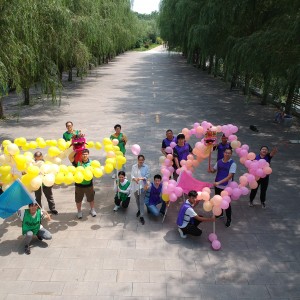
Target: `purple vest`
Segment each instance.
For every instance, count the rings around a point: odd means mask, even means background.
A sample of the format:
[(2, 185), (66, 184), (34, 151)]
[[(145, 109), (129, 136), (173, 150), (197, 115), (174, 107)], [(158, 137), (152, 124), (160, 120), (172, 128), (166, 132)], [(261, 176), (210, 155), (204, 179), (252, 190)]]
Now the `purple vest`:
[(257, 155), (256, 156), (255, 160), (265, 159), (270, 165), (270, 163), (272, 158), (268, 153), (264, 158), (260, 157), (260, 154), (259, 154)]
[(177, 141), (176, 137), (172, 137), (174, 138), (170, 141), (169, 139), (165, 138), (163, 141), (163, 145), (165, 145), (165, 147), (169, 147), (172, 141), (173, 142), (177, 143)]
[(217, 150), (217, 161), (220, 161), (218, 160), (223, 159), (225, 150), (227, 149), (231, 149), (231, 147), (229, 143), (224, 144), (220, 143), (219, 145), (218, 143)]
[[(182, 226), (184, 220), (189, 222), (193, 224), (194, 218), (191, 218), (189, 217), (191, 216), (186, 215), (186, 211), (187, 209), (193, 207), (190, 204), (185, 202), (181, 207), (179, 212), (177, 220), (177, 224), (178, 226)], [(185, 217), (190, 218), (188, 221)]]
[(151, 185), (149, 201), (149, 205), (155, 205), (155, 206), (159, 204), (162, 200), (161, 201), (162, 184), (160, 184), (158, 188), (155, 187), (153, 183)]
[(184, 146), (181, 147), (177, 145), (176, 144), (175, 148), (178, 154), (178, 160), (179, 162), (184, 159), (185, 160), (187, 160), (187, 156), (190, 154), (189, 149), (189, 144), (187, 143), (185, 143)]
[[(233, 162), (234, 162), (232, 159), (226, 163), (222, 161), (224, 160), (219, 160), (217, 163), (217, 174), (215, 180), (215, 182), (217, 182), (227, 177), (229, 173), (230, 168)], [(222, 186), (226, 186), (228, 183), (228, 181), (222, 183)]]

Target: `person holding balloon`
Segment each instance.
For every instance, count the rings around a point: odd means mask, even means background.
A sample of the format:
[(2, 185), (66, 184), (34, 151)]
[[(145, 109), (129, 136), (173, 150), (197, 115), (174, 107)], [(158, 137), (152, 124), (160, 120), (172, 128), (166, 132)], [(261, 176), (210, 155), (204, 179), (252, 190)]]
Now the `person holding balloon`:
[[(149, 184), (148, 183), (145, 187), (146, 194), (145, 195), (145, 204), (147, 208), (148, 213), (149, 213), (157, 217), (160, 213), (163, 217), (165, 214), (166, 206), (166, 202), (162, 200), (162, 182), (161, 184), (162, 179), (161, 175), (157, 174), (154, 177), (154, 182)], [(159, 209), (156, 207), (160, 204), (161, 204), (161, 208)]]
[[(42, 191), (47, 200), (49, 208), (52, 214), (57, 215), (58, 215), (58, 211), (55, 208), (55, 203), (52, 190), (52, 186), (46, 186), (42, 184), (42, 185), (39, 189), (35, 191), (36, 202), (42, 207), (41, 201), (42, 193)], [(39, 167), (44, 163), (43, 154), (39, 151), (38, 151), (34, 153), (34, 155), (35, 165)]]
[(150, 171), (148, 165), (144, 164), (145, 159), (144, 155), (139, 154), (137, 157), (138, 162), (132, 166), (131, 174), (132, 184), (132, 189), (131, 189), (134, 194), (136, 201), (138, 212), (137, 210), (136, 217), (140, 217), (140, 221), (143, 225), (145, 224), (144, 215), (144, 208), (145, 190), (145, 186), (147, 186), (147, 181), (150, 177)]
[(67, 141), (71, 141), (71, 140), (73, 136), (74, 135), (78, 135), (79, 133), (79, 131), (78, 130), (74, 130), (73, 127), (73, 123), (71, 121), (67, 121), (66, 124), (67, 131), (63, 134), (63, 138), (67, 143)]
[[(236, 172), (237, 165), (236, 164), (231, 158), (232, 154), (232, 149), (226, 149), (224, 152), (224, 158), (220, 160), (218, 160), (214, 167), (209, 170), (209, 172), (213, 173), (217, 172), (216, 176), (215, 181), (213, 184), (215, 187), (215, 195), (220, 195), (221, 193), (226, 187), (230, 181), (232, 181), (233, 177)], [(231, 223), (231, 219), (232, 211), (230, 203), (229, 204), (228, 208), (224, 211), (226, 212), (227, 221), (225, 225), (226, 227), (230, 227)]]
[(178, 217), (177, 220), (178, 231), (181, 237), (182, 238), (186, 238), (187, 234), (195, 236), (199, 236), (202, 234), (202, 230), (197, 226), (202, 222), (215, 222), (215, 217), (209, 218), (204, 217), (197, 214), (194, 209), (198, 204), (197, 198), (198, 194), (196, 190), (191, 190), (188, 194), (188, 198), (182, 205), (179, 211)]
[[(127, 136), (123, 133), (121, 131), (121, 126), (120, 124), (116, 124), (114, 127), (115, 133), (110, 136), (110, 139), (113, 140), (115, 139), (118, 140), (118, 144), (117, 145), (120, 149), (124, 156), (125, 158), (126, 148), (125, 148), (128, 138), (127, 140)], [(125, 171), (125, 163), (122, 167), (122, 171), (126, 172)], [(112, 176), (113, 180), (115, 178), (115, 174), (113, 174)]]
[(168, 146), (169, 148), (172, 142), (176, 144), (177, 144), (177, 139), (178, 138), (174, 137), (173, 132), (171, 129), (168, 129), (166, 132), (166, 137), (167, 138), (163, 139), (161, 148), (161, 152), (162, 152), (164, 156), (167, 156), (168, 153), (165, 151)]
[[(93, 175), (91, 174), (88, 179), (86, 175), (84, 179), (81, 183), (75, 183), (75, 201), (77, 209), (77, 215), (78, 219), (82, 219), (83, 215), (81, 208), (84, 195), (86, 195), (87, 202), (89, 202), (90, 206), (90, 213), (92, 217), (96, 217), (97, 214), (94, 207), (94, 196), (95, 194), (93, 185), (93, 181), (92, 179)], [(75, 158), (76, 152), (74, 151), (69, 155), (69, 159), (73, 166), (77, 167), (82, 166), (80, 167), (86, 168), (91, 165), (91, 161), (89, 159), (89, 151), (88, 149), (84, 149), (83, 151), (82, 149), (82, 161), (75, 162)]]
[[(251, 190), (250, 197), (249, 206), (253, 208), (253, 201), (257, 193), (259, 187), (260, 185), (260, 199), (262, 207), (263, 209), (267, 208), (265, 203), (266, 199), (266, 194), (269, 182), (269, 175), (264, 176), (266, 177), (262, 177), (257, 181), (258, 185), (256, 188)], [(256, 155), (255, 160), (259, 160), (264, 159), (269, 165), (271, 161), (274, 156), (278, 151), (276, 147), (272, 149), (272, 150), (269, 154), (269, 148), (266, 146), (262, 146), (260, 149), (260, 153)]]

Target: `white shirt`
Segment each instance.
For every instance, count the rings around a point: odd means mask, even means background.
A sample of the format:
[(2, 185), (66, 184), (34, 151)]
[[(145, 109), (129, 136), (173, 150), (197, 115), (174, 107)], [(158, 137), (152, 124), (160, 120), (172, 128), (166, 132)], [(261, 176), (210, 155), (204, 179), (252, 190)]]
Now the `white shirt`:
[[(132, 179), (131, 185), (131, 191), (134, 192), (139, 191), (137, 190), (143, 189), (146, 183), (146, 181), (150, 176), (149, 171), (149, 169), (147, 165), (143, 165), (143, 166), (139, 168), (138, 165), (139, 164), (136, 164), (132, 166), (131, 174), (131, 178), (133, 179), (138, 178), (144, 177), (146, 180), (142, 180), (137, 183), (133, 180)], [(145, 168), (146, 174), (143, 176), (141, 173), (141, 169), (144, 168)]]

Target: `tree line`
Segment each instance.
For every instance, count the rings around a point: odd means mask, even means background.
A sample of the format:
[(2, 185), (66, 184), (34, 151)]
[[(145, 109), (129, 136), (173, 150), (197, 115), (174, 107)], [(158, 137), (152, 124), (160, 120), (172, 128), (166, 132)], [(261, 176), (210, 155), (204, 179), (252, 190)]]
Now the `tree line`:
[(276, 99), (285, 98), (285, 113), (291, 113), (295, 91), (299, 91), (300, 73), (300, 2), (295, 0), (229, 0), (225, 1), (211, 0), (162, 0), (160, 6), (159, 25), (161, 37), (167, 42), (169, 49), (181, 51), (187, 57), (188, 61), (216, 76), (221, 73), (225, 80), (231, 80), (233, 86), (239, 78), (243, 83), (244, 94), (249, 94), (250, 86), (254, 83), (260, 85), (263, 92), (261, 104), (267, 104), (270, 93)]
[[(138, 38), (140, 37), (143, 25), (138, 19), (135, 13), (131, 11), (131, 4), (130, 0), (27, 0), (0, 0), (0, 100), (11, 88), (24, 93), (24, 104), (29, 104), (29, 90), (36, 82), (40, 85), (43, 93), (51, 95), (54, 100), (57, 92), (62, 88), (62, 72), (69, 72), (69, 80), (72, 80), (72, 70), (76, 69), (78, 76), (83, 76), (92, 65), (99, 65), (108, 61), (115, 56), (134, 47)], [(0, 117), (4, 117), (1, 103)]]

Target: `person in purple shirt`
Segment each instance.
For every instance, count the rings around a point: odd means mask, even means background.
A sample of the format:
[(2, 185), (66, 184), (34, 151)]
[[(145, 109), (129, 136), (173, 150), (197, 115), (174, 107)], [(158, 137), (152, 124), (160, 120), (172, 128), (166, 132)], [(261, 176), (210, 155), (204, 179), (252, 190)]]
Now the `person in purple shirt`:
[(166, 132), (166, 138), (162, 140), (161, 152), (165, 155), (163, 156), (167, 156), (167, 153), (165, 151), (166, 148), (170, 146), (171, 142), (173, 142), (177, 143), (177, 140), (175, 136), (174, 138), (173, 131), (170, 129), (169, 128)]
[(197, 197), (198, 193), (194, 190), (190, 190), (188, 194), (188, 198), (182, 205), (179, 211), (178, 217), (177, 220), (178, 231), (180, 235), (182, 238), (186, 238), (188, 233), (189, 234), (195, 236), (200, 236), (202, 233), (202, 231), (198, 226), (201, 222), (206, 221), (214, 222), (216, 217), (208, 218), (199, 215), (194, 211), (194, 207), (200, 202), (198, 200), (197, 202)]
[[(263, 209), (267, 208), (265, 203), (266, 199), (266, 194), (268, 186), (269, 180), (269, 175), (267, 175), (267, 176), (258, 180), (258, 186), (256, 189), (252, 189), (250, 195), (249, 207), (253, 207), (253, 201), (257, 193), (259, 187), (260, 185), (260, 199), (262, 207)], [(276, 147), (272, 149), (272, 150), (269, 154), (269, 148), (266, 146), (262, 146), (260, 149), (260, 153), (256, 156), (256, 160), (264, 159), (269, 163), (270, 163), (273, 156), (279, 151)]]
[[(217, 172), (216, 176), (215, 181), (213, 184), (215, 187), (215, 195), (220, 195), (223, 190), (225, 189), (228, 184), (233, 178), (233, 177), (236, 172), (236, 163), (231, 159), (232, 153), (232, 149), (226, 149), (224, 152), (224, 158), (220, 160), (218, 160), (214, 167), (209, 172), (213, 173)], [(227, 221), (225, 225), (226, 227), (230, 227), (231, 221), (231, 216), (232, 212), (230, 203), (229, 202), (229, 207), (225, 210), (226, 212)], [(223, 215), (222, 213), (219, 217)]]
[(185, 141), (185, 135), (181, 133), (177, 135), (177, 145), (173, 148), (174, 166), (175, 172), (174, 172), (173, 176), (174, 180), (177, 180), (178, 176), (178, 175), (176, 172), (176, 170), (180, 168), (181, 166), (180, 162), (182, 161), (180, 160), (187, 160), (187, 156), (191, 153), (192, 153), (192, 147), (186, 142)]
[(217, 150), (217, 161), (218, 161), (224, 157), (224, 151), (227, 149), (233, 149), (228, 141), (228, 137), (227, 137), (223, 134), (221, 138), (221, 142), (218, 145), (214, 146), (213, 150)]

